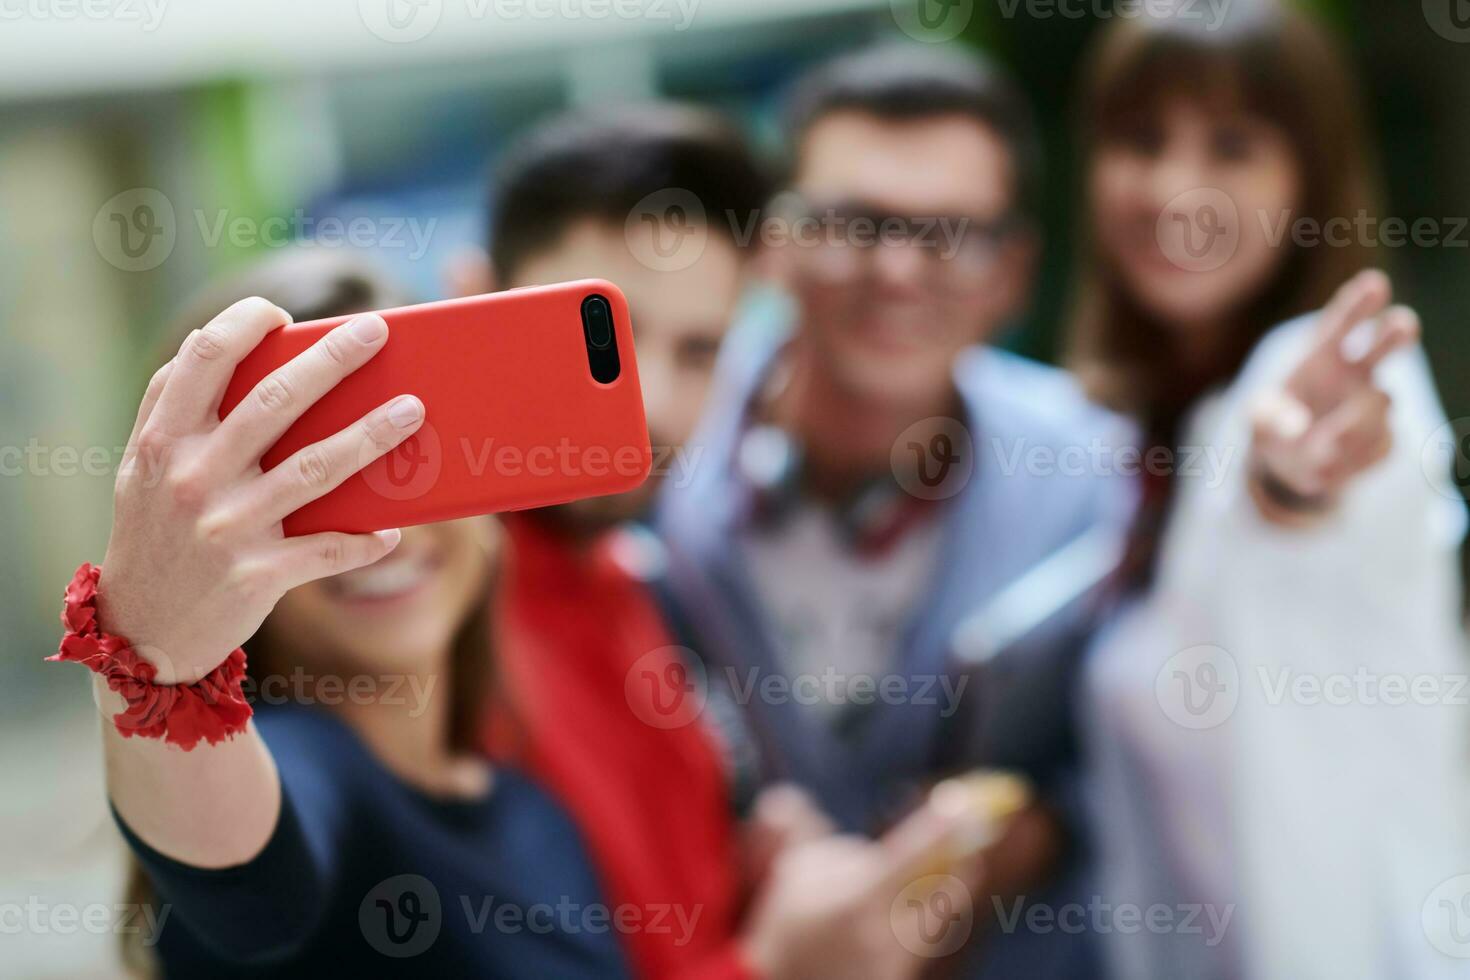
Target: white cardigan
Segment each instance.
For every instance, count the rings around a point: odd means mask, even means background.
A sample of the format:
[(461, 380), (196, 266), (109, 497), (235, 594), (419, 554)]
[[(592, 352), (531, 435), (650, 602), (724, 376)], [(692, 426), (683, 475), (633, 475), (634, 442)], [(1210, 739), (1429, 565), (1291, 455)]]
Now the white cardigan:
[(1132, 930), (1120, 911), (1104, 939), (1112, 972), (1126, 978), (1256, 977), (1470, 977), (1470, 933), (1450, 930), (1451, 903), (1466, 899), (1461, 929), (1470, 930), (1470, 877), (1444, 884), (1470, 872), (1470, 689), (1459, 617), (1461, 590), (1457, 550), (1466, 528), (1465, 507), (1450, 481), (1449, 431), (1420, 349), (1396, 353), (1379, 366), (1377, 380), (1392, 397), (1394, 447), (1389, 458), (1355, 480), (1330, 518), (1309, 529), (1283, 529), (1261, 519), (1245, 487), (1249, 403), (1259, 390), (1284, 378), (1305, 353), (1313, 323), (1303, 319), (1276, 329), (1259, 344), (1235, 382), (1194, 407), (1181, 445), (1208, 448), (1219, 465), (1180, 477), (1152, 591), (1124, 609), (1092, 647), (1084, 673), (1083, 713), (1100, 863), (1099, 898), (1115, 905), (1168, 906), (1174, 917)]

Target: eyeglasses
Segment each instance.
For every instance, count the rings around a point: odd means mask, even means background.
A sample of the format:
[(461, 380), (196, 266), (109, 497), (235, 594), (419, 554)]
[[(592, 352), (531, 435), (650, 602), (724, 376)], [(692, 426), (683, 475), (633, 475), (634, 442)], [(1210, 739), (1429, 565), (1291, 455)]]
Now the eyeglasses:
[(773, 202), (786, 227), (786, 239), (800, 250), (803, 262), (816, 276), (834, 282), (856, 280), (871, 273), (880, 248), (905, 248), (922, 257), (920, 274), (938, 286), (961, 286), (972, 285), (976, 277), (992, 269), (1004, 244), (1026, 226), (1023, 218), (1014, 212), (989, 221), (965, 215), (914, 216), (897, 214), (860, 202), (844, 202), (817, 206), (793, 191)]

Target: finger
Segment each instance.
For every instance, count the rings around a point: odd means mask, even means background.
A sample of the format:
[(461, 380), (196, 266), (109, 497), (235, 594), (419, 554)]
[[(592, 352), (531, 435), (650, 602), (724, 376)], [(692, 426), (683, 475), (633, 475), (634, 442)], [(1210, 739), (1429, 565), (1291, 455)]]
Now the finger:
[(251, 523), (274, 524), (301, 507), (333, 490), (345, 480), (400, 444), (418, 430), (424, 420), (424, 406), (415, 396), (403, 395), (369, 412), (355, 423), (312, 445), (303, 448), (251, 483), (244, 503), (245, 519)]
[(249, 395), (229, 413), (211, 439), (219, 466), (234, 467), (234, 473), (256, 462), (309, 407), (383, 349), (388, 337), (388, 326), (380, 316), (370, 313), (355, 317), (322, 336), (312, 346), (258, 382)]
[(171, 360), (155, 372), (145, 390), (134, 425), (127, 442), (118, 469), (118, 476), (133, 475), (141, 464), (145, 483), (151, 483), (161, 475), (167, 452), (166, 445), (144, 445), (140, 440), (140, 436), (152, 415), (172, 370), (175, 361)]
[(398, 528), (363, 534), (350, 534), (338, 532), (326, 532), (285, 539), (272, 548), (271, 556), (276, 567), (284, 569), (286, 589), (369, 565), (391, 553), (401, 540), (401, 532)]
[(1252, 425), (1255, 438), (1258, 443), (1288, 445), (1295, 442), (1307, 433), (1312, 423), (1312, 415), (1306, 405), (1285, 391), (1277, 390), (1263, 395), (1252, 408)]
[(752, 815), (753, 831), (768, 835), (774, 847), (779, 848), (832, 835), (836, 829), (829, 817), (820, 808), (808, 792), (793, 784), (778, 784), (763, 790), (755, 801)]
[(178, 353), (175, 366), (154, 411), (156, 422), (167, 431), (178, 433), (194, 431), (215, 417), (225, 389), (238, 364), (271, 330), (291, 322), (291, 316), (279, 307), (260, 297), (251, 297), (233, 304), (200, 329), (190, 334)]
[(1395, 351), (1413, 344), (1420, 338), (1421, 324), (1418, 313), (1408, 306), (1399, 305), (1391, 308), (1379, 319), (1372, 342), (1367, 351), (1355, 360), (1354, 364), (1366, 374), (1370, 374), (1377, 364)]
[(1308, 466), (1326, 482), (1346, 477), (1355, 472), (1351, 464), (1366, 448), (1380, 442), (1389, 431), (1389, 413), (1392, 400), (1383, 392), (1373, 387), (1365, 387), (1355, 392), (1342, 404), (1319, 420), (1303, 442), (1302, 451)]
[(127, 441), (128, 452), (135, 449), (138, 436), (150, 417), (162, 393), (175, 362), (173, 358), (157, 370), (151, 378), (146, 388), (131, 432)]
[(1316, 351), (1341, 358), (1341, 344), (1355, 326), (1382, 311), (1391, 302), (1392, 292), (1391, 280), (1381, 270), (1371, 269), (1359, 273), (1339, 288), (1320, 313), (1318, 319), (1318, 339)]
[(879, 841), (882, 853), (874, 888), (885, 893), (900, 890), (917, 877), (948, 869), (955, 844), (962, 834), (968, 815), (954, 811), (946, 811), (927, 804), (919, 807), (888, 831)]

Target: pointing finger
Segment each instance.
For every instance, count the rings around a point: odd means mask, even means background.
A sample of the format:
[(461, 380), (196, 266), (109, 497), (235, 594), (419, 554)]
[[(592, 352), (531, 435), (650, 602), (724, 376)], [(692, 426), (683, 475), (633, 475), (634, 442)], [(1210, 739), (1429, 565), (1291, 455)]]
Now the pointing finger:
[(1391, 353), (1416, 342), (1421, 334), (1421, 325), (1419, 315), (1410, 307), (1399, 305), (1391, 308), (1380, 318), (1370, 348), (1354, 362), (1365, 373), (1371, 372), (1373, 368)]
[(1388, 276), (1380, 270), (1370, 269), (1359, 273), (1339, 288), (1318, 316), (1318, 352), (1330, 352), (1340, 358), (1342, 342), (1356, 325), (1382, 311), (1392, 299), (1392, 286)]

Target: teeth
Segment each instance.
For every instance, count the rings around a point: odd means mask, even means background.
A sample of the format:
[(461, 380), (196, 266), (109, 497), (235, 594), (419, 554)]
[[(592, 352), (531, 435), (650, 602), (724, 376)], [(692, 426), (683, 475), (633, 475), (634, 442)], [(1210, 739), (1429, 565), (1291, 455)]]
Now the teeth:
[(417, 562), (394, 562), (372, 566), (343, 575), (337, 581), (341, 595), (350, 598), (382, 598), (409, 591), (424, 581), (428, 576), (428, 569)]

